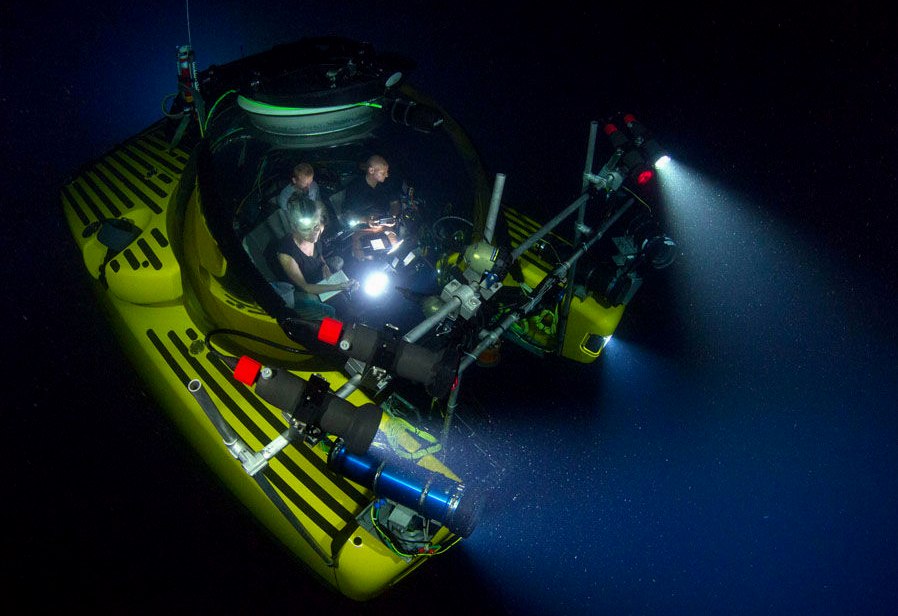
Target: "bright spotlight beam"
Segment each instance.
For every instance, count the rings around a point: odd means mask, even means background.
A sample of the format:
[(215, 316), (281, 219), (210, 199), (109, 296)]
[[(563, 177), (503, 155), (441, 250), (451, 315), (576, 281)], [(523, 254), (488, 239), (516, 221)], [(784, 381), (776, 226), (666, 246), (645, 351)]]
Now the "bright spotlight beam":
[(368, 275), (364, 282), (363, 289), (366, 294), (371, 297), (379, 297), (384, 293), (389, 283), (389, 277), (384, 271), (375, 271)]

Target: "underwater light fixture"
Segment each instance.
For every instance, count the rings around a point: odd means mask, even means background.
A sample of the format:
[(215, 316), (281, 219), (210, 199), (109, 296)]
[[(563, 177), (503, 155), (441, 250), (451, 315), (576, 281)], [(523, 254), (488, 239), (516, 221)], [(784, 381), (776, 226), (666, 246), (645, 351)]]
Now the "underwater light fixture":
[(389, 333), (380, 331), (362, 324), (356, 323), (346, 326), (338, 320), (327, 318), (321, 322), (318, 332), (318, 340), (336, 346), (342, 353), (367, 365), (376, 366), (408, 380), (424, 385), (428, 393), (437, 398), (448, 394), (457, 377), (460, 356), (457, 349), (449, 347), (440, 351), (433, 350), (397, 337)]
[(603, 130), (608, 137), (613, 147), (617, 149), (622, 149), (628, 144), (629, 140), (625, 134), (621, 132), (615, 124), (609, 122), (605, 125)]
[(636, 119), (634, 115), (628, 113), (623, 116), (624, 122), (633, 138), (633, 141), (643, 154), (649, 165), (657, 169), (662, 169), (669, 163), (670, 158), (650, 133), (646, 127)]
[(363, 289), (368, 296), (373, 297), (380, 297), (385, 291), (389, 284), (389, 277), (384, 271), (374, 271), (368, 275), (363, 284)]
[(623, 120), (635, 140), (640, 143), (648, 137), (648, 131), (644, 125), (637, 121), (634, 115), (629, 113), (623, 115)]
[(307, 381), (286, 370), (268, 367), (251, 358), (245, 356), (240, 358), (226, 358), (225, 362), (232, 368), (235, 378), (254, 389), (257, 395), (272, 405), (282, 410), (286, 419), (296, 427), (306, 426), (339, 436), (344, 440), (348, 449), (354, 453), (362, 454), (368, 451), (378, 431), (382, 415), (381, 408), (369, 402), (359, 407), (328, 391), (328, 383), (316, 375)]
[(661, 169), (669, 163), (670, 158), (661, 147), (654, 139), (649, 139), (642, 144), (642, 150), (650, 164), (652, 166), (656, 169)]
[(625, 172), (625, 175), (629, 173), (637, 173), (646, 166), (644, 157), (635, 149), (629, 149), (622, 157), (620, 163), (622, 168)]
[[(659, 155), (663, 154), (659, 148), (650, 150), (649, 160), (650, 164), (646, 163), (645, 149), (641, 151), (640, 146), (644, 144), (640, 136), (632, 139), (625, 134), (613, 122), (608, 122), (603, 129), (616, 151), (618, 158), (615, 171), (626, 177), (634, 178), (640, 186), (646, 185), (652, 180), (654, 173), (651, 168)], [(656, 147), (657, 143), (653, 142)]]
[[(670, 157), (659, 148), (658, 151), (646, 153), (645, 158), (648, 162), (648, 166), (656, 170), (661, 170), (665, 168), (670, 161)], [(641, 149), (645, 153), (645, 146)]]

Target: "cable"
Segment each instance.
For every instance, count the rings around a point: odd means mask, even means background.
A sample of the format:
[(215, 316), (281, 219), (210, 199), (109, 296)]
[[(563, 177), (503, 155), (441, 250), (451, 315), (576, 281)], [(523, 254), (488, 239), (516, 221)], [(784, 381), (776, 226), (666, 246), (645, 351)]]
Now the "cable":
[(646, 207), (650, 213), (652, 213), (652, 209), (650, 205), (640, 197), (637, 193), (633, 192), (630, 188), (626, 186), (622, 186), (625, 190), (631, 194), (632, 196)]
[(162, 100), (161, 105), (163, 115), (171, 119), (181, 119), (186, 115), (185, 112), (174, 113), (170, 113), (166, 108), (166, 102), (179, 95), (177, 92), (166, 95)]
[[(445, 545), (437, 544), (431, 544), (429, 540), (422, 541), (408, 540), (401, 540), (386, 528), (382, 527), (379, 521), (378, 516), (375, 512), (380, 508), (383, 499), (379, 499), (374, 502), (369, 510), (370, 518), (372, 525), (382, 540), (389, 549), (401, 557), (405, 558), (422, 557), (427, 557), (442, 554), (461, 541), (462, 536), (455, 536), (451, 542)], [(407, 544), (419, 544), (426, 547), (421, 547), (416, 553), (408, 553), (402, 551), (395, 545), (400, 542)]]
[(385, 545), (392, 551), (401, 557), (406, 558), (411, 558), (415, 556), (415, 554), (411, 554), (400, 551), (393, 542), (398, 540), (390, 534), (388, 537), (388, 531), (381, 527), (375, 512), (380, 506), (380, 501), (375, 501), (369, 510), (371, 523)]
[(552, 250), (554, 255), (557, 262), (561, 262), (562, 260), (556, 249), (552, 243), (548, 241), (546, 241), (546, 245)]
[(238, 92), (233, 89), (227, 91), (220, 96), (212, 106), (210, 110), (202, 127), (204, 134), (208, 127), (209, 123), (213, 115), (215, 110), (219, 104), (224, 98), (230, 94)]

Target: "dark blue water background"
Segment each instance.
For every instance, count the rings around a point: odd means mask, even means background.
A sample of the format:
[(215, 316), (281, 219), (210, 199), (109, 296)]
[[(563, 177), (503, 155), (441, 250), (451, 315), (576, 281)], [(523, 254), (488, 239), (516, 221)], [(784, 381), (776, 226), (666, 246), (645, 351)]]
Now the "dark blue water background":
[(62, 218), (57, 191), (66, 174), (157, 119), (162, 98), (175, 89), (175, 47), (188, 41), (184, 5), (178, 2), (31, 6), (17, 0), (2, 9), (2, 102), (5, 120), (3, 245), (9, 351), (4, 412), (6, 509), (13, 514), (4, 534), (7, 585), (32, 608), (60, 601), (104, 613), (203, 610), (285, 613), (329, 608), (338, 613), (373, 613), (644, 614), (887, 614), (898, 601), (896, 358), (894, 327), (896, 77), (895, 22), (855, 9), (814, 13), (667, 9), (478, 8), (471, 2), (424, 9), (383, 3), (313, 2), (191, 2), (191, 36), (200, 69), (306, 35), (344, 34), (411, 56), (420, 63), (413, 80), (467, 127), (491, 172), (504, 172), (509, 202), (559, 209), (576, 197), (589, 121), (630, 110), (646, 121), (677, 157), (678, 174), (660, 196), (684, 255), (648, 282), (601, 360), (590, 366), (539, 362), (510, 348), (494, 370), (470, 370), (463, 383), (464, 401), (495, 418), (482, 435), (510, 472), (473, 536), (370, 605), (353, 605), (317, 587), (206, 471), (143, 392), (138, 375), (125, 363), (92, 297)]

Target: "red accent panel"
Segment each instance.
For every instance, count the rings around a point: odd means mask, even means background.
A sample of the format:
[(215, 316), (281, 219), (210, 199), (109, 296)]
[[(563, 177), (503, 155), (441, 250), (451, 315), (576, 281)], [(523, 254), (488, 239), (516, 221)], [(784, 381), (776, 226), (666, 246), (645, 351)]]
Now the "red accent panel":
[(335, 319), (325, 317), (322, 321), (317, 334), (319, 340), (328, 344), (336, 345), (340, 338), (343, 327), (343, 323)]
[(249, 386), (254, 383), (262, 367), (261, 363), (247, 356), (242, 356), (238, 361), (237, 365), (234, 371), (234, 377), (239, 381)]

